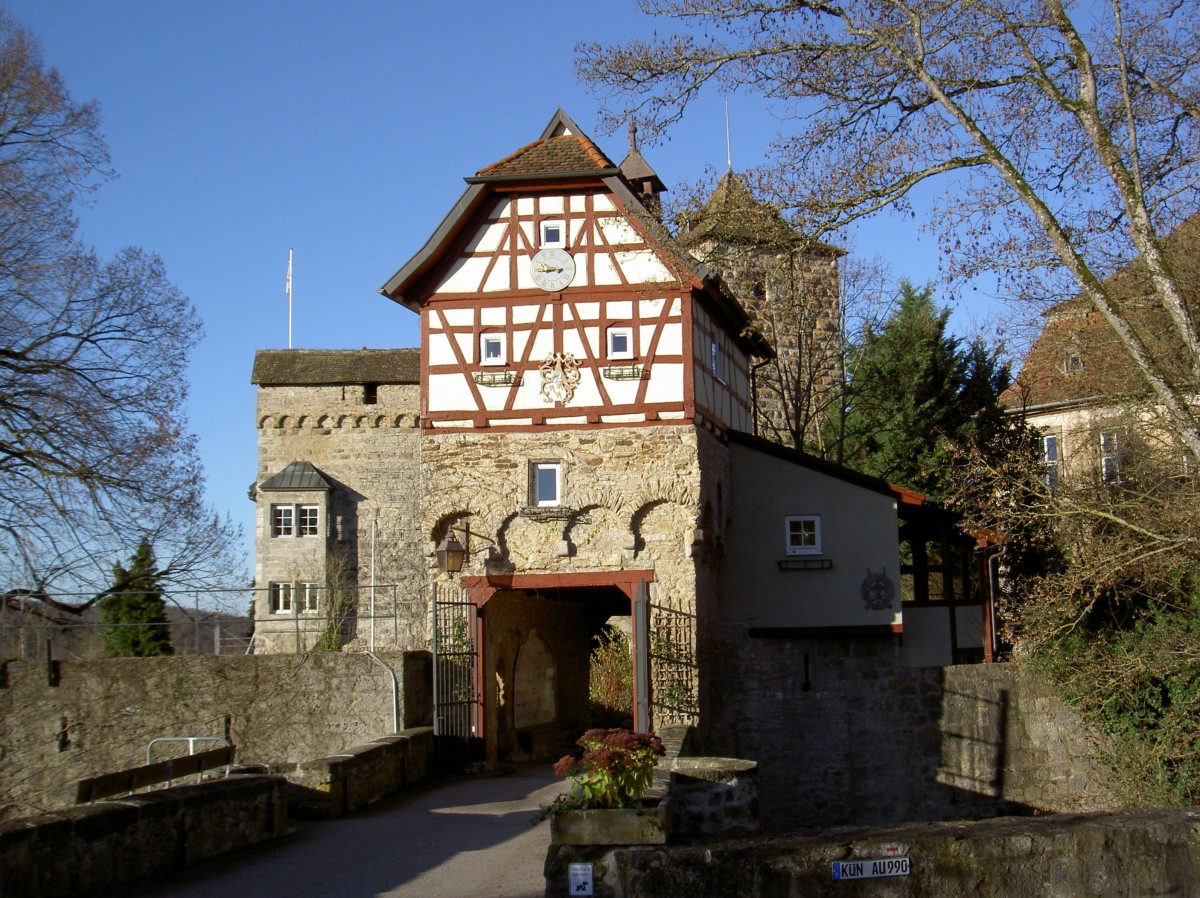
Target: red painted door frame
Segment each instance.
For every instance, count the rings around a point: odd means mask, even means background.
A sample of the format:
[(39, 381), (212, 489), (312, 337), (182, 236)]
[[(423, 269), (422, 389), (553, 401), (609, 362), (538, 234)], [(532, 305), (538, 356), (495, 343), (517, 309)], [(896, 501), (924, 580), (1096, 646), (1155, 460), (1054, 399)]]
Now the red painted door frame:
[[(459, 585), (466, 591), (471, 602), (481, 610), (498, 591), (546, 591), (560, 589), (616, 587), (629, 599), (631, 619), (639, 583), (653, 581), (653, 569), (637, 570), (597, 571), (555, 574), (495, 574), (479, 576), (462, 576)], [(480, 722), (480, 737), (486, 740), (487, 714), (484, 706), (483, 673), (484, 669), (485, 621), (484, 615), (476, 614), (477, 674), (477, 694), (480, 702), (477, 718)], [(638, 720), (636, 669), (634, 664), (634, 719)], [(631, 651), (634, 659), (643, 647), (637, 644), (637, 635), (635, 631)]]

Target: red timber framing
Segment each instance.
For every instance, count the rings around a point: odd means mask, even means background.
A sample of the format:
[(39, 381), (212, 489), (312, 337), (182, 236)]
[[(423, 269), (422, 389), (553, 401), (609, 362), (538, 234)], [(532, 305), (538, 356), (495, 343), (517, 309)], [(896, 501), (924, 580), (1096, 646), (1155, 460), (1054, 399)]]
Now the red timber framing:
[[(487, 575), (461, 577), (460, 585), (475, 606), (482, 610), (493, 596), (499, 591), (517, 591), (546, 592), (584, 588), (615, 587), (629, 600), (631, 619), (640, 584), (653, 582), (654, 575), (653, 569), (640, 570), (595, 571), (567, 573)], [(477, 694), (483, 702), (482, 678), (486, 620), (484, 614), (476, 614), (476, 643), (479, 655), (476, 669), (479, 679)], [(637, 696), (642, 694), (637, 681), (637, 664), (634, 666), (634, 719), (638, 720)], [(481, 705), (479, 714), (480, 728), (479, 736), (486, 739), (486, 716)], [(645, 648), (636, 644), (636, 627), (631, 655), (636, 659)]]
[[(690, 315), (692, 280), (680, 271), (682, 280), (664, 283), (631, 283), (620, 261), (620, 254), (652, 252), (661, 261), (667, 258), (615, 196), (600, 188), (583, 191), (565, 184), (556, 192), (517, 195), (499, 187), (492, 211), (463, 232), (447, 257), (428, 274), (420, 292), (433, 289), (453, 268), (473, 259), (486, 261), (469, 292), (430, 293), (422, 304), (422, 346), (431, 347), (431, 335), (443, 337), (454, 361), (431, 364), (428, 351), (422, 355), (422, 382), (428, 386), (430, 376), (460, 375), (472, 407), (451, 409), (423, 409), (422, 422), (427, 429), (457, 429), (491, 426), (538, 430), (549, 417), (585, 418), (588, 425), (600, 424), (601, 415), (636, 415), (647, 421), (658, 421), (661, 413), (691, 417)], [(549, 294), (536, 288), (487, 290), (488, 283), (497, 267), (507, 265), (507, 284), (517, 285), (523, 267), (538, 250), (535, 240), (543, 220), (564, 221), (583, 286)], [(599, 404), (520, 407), (516, 405), (526, 378), (539, 378), (548, 334), (552, 353), (564, 352), (568, 333), (574, 336), (582, 350), (578, 368), (596, 392)], [(655, 365), (679, 365), (685, 373), (685, 395), (671, 401), (649, 402), (647, 397)], [(635, 398), (616, 403), (602, 374), (604, 367), (636, 364), (641, 368)], [(616, 362), (605, 355), (606, 333), (614, 326), (631, 327), (633, 357)], [(478, 357), (481, 338), (487, 333), (502, 334), (510, 356), (504, 365), (482, 366)], [(606, 219), (618, 222), (637, 236), (637, 241), (613, 245), (603, 226)], [(659, 346), (671, 326), (679, 328), (681, 352), (663, 355)], [(489, 225), (503, 227), (488, 250), (473, 248), (480, 230)], [(474, 378), (477, 373), (505, 375), (511, 382), (482, 387)], [(620, 283), (596, 286), (599, 256), (607, 257), (603, 272)], [(484, 396), (503, 391), (503, 405), (486, 402)], [(661, 299), (661, 307), (649, 315), (643, 302)], [(582, 305), (599, 306), (596, 314), (582, 317)], [(613, 208), (598, 210), (596, 199), (603, 195)], [(530, 199), (532, 211), (520, 212), (520, 199)], [(573, 200), (583, 197), (583, 211), (573, 209)]]

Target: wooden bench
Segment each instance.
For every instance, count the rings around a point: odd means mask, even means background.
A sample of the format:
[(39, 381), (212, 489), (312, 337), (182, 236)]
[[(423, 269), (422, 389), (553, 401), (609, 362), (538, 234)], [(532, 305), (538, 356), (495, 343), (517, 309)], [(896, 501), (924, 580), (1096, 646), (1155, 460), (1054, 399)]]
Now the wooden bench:
[(144, 787), (165, 783), (169, 786), (176, 779), (196, 774), (198, 780), (207, 772), (223, 767), (227, 776), (234, 757), (234, 746), (224, 746), (218, 748), (82, 780), (77, 783), (76, 804), (89, 803), (116, 795), (129, 794)]

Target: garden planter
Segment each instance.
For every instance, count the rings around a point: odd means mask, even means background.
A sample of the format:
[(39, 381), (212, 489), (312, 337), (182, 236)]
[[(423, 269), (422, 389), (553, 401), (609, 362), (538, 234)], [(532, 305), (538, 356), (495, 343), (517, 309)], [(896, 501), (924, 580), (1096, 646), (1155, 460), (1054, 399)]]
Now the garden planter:
[(560, 810), (551, 815), (551, 844), (566, 845), (650, 845), (665, 844), (671, 831), (671, 806), (667, 799), (655, 805), (615, 809)]

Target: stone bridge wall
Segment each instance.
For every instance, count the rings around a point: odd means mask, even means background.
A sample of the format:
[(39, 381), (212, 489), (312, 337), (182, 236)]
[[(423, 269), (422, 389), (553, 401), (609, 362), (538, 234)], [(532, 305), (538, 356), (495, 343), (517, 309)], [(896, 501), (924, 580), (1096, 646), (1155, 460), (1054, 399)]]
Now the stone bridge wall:
[(285, 779), (272, 776), (237, 776), (167, 789), (113, 801), (73, 807), (45, 815), (0, 823), (0, 889), (6, 898), (67, 898), (147, 878), (289, 833)]
[[(236, 745), (238, 764), (263, 764), (279, 770), (313, 758), (325, 757), (394, 733), (393, 683), (389, 672), (363, 654), (326, 654), (255, 656), (204, 656), (62, 662), (52, 686), (45, 663), (11, 662), (0, 664), (0, 819), (25, 816), (72, 804), (76, 780), (144, 764), (149, 740), (166, 736), (226, 736)], [(396, 674), (399, 685), (398, 728), (430, 724), (430, 656), (423, 652), (378, 656)], [(186, 753), (186, 745), (156, 745), (153, 761)], [(198, 749), (215, 747), (205, 742)]]
[(1036, 673), (1018, 664), (965, 665), (942, 668), (901, 667), (899, 646), (888, 639), (854, 640), (743, 639), (727, 643), (715, 713), (701, 723), (700, 752), (758, 761), (763, 827), (782, 832), (818, 826), (875, 825), (914, 820), (978, 819), (997, 815), (1105, 810), (1122, 806), (1108, 788), (1106, 771), (1091, 759), (1094, 749), (1084, 725)]
[[(596, 898), (672, 898), (685, 895), (691, 898), (794, 898), (845, 898), (868, 895), (895, 898), (955, 898), (979, 894), (992, 898), (1028, 898), (1032, 896), (1099, 896), (1196, 895), (1200, 878), (1200, 808), (1139, 810), (1032, 818), (1007, 818), (970, 823), (907, 824), (889, 828), (806, 836), (755, 837), (681, 845), (630, 847), (552, 845), (545, 866), (547, 898), (567, 898), (570, 863), (590, 864)], [(833, 880), (833, 862), (908, 857), (912, 868), (908, 875), (859, 881)]]

